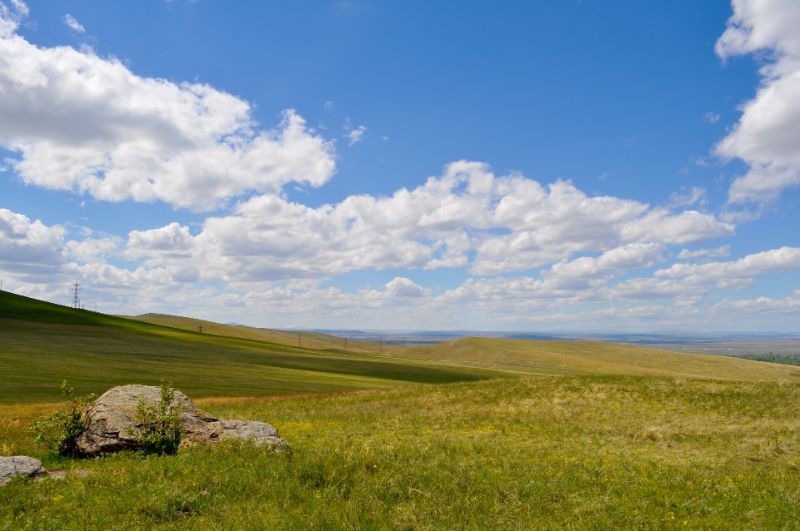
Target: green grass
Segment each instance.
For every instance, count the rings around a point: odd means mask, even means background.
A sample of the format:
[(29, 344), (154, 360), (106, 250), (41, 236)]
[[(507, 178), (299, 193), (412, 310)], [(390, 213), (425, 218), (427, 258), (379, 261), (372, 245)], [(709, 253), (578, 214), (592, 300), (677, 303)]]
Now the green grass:
[(227, 325), (188, 317), (149, 313), (132, 317), (130, 319), (143, 322), (191, 331), (197, 331), (201, 326), (203, 333), (224, 336), (258, 340), (292, 346), (300, 346), (311, 349), (346, 349), (355, 352), (368, 352), (373, 353), (380, 352), (383, 347), (377, 343), (348, 340), (327, 334), (307, 331), (286, 331), (251, 327), (240, 325)]
[[(86, 461), (47, 461), (48, 467), (84, 470), (83, 475), (68, 472), (66, 480), (17, 481), (0, 490), (0, 519), (10, 527), (52, 528), (323, 529), (440, 528), (568, 528), (577, 529), (640, 528), (773, 529), (798, 527), (800, 492), (800, 389), (797, 385), (757, 382), (716, 382), (649, 377), (591, 376), (524, 378), (358, 392), (336, 396), (281, 399), (208, 399), (200, 404), (220, 416), (263, 420), (273, 423), (295, 448), (291, 455), (271, 454), (260, 449), (233, 445), (182, 450), (176, 457), (143, 459), (130, 454)], [(5, 453), (36, 453), (34, 445), (18, 428), (36, 411), (5, 408), (6, 430), (13, 433)]]
[(497, 377), (501, 372), (425, 362), (407, 363), (368, 353), (356, 353), (339, 349), (320, 350), (300, 348), (257, 340), (198, 333), (67, 308), (0, 291), (0, 403), (18, 403), (59, 400), (59, 384), (67, 378), (79, 393), (101, 392), (112, 386), (127, 383), (157, 384), (163, 376), (192, 396), (226, 395), (231, 396), (255, 396), (333, 391), (392, 386), (401, 383), (439, 383)]

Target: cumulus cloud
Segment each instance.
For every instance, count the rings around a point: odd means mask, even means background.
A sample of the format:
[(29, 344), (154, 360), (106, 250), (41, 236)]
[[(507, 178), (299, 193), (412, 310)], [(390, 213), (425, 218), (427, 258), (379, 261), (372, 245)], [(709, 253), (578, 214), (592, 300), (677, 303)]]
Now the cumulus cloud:
[(163, 260), (192, 257), (192, 263), (206, 263), (204, 270), (220, 278), (252, 281), (297, 278), (321, 278), (350, 271), (371, 269), (467, 267), (479, 275), (531, 269), (548, 263), (568, 260), (578, 253), (604, 252), (598, 266), (607, 271), (614, 260), (641, 251), (650, 261), (665, 245), (698, 242), (733, 234), (733, 226), (696, 211), (671, 212), (639, 202), (606, 196), (589, 197), (570, 183), (561, 181), (545, 186), (518, 174), (496, 177), (484, 163), (460, 161), (448, 165), (441, 176), (429, 178), (424, 184), (411, 190), (402, 188), (389, 197), (351, 196), (341, 202), (312, 208), (275, 195), (259, 195), (237, 205), (232, 214), (207, 218), (196, 235), (176, 223), (158, 229), (131, 232), (126, 250), (127, 256)]
[(681, 278), (700, 281), (707, 283), (716, 283), (721, 287), (746, 285), (759, 275), (771, 272), (786, 271), (800, 269), (800, 248), (790, 247), (783, 247), (776, 249), (748, 255), (736, 261), (720, 262), (712, 262), (701, 264), (695, 264), (677, 263), (666, 269), (656, 271), (654, 276), (665, 278)]
[(751, 299), (729, 300), (722, 301), (718, 306), (720, 309), (733, 310), (741, 312), (754, 312), (771, 314), (776, 313), (790, 313), (795, 314), (800, 311), (800, 288), (787, 297), (783, 298), (776, 298), (764, 296)]
[(386, 292), (393, 297), (422, 297), (430, 295), (430, 290), (422, 287), (410, 279), (403, 277), (395, 277), (385, 285)]
[(64, 17), (64, 22), (69, 28), (78, 33), (85, 33), (86, 30), (82, 24), (80, 24), (76, 18), (70, 14), (66, 14)]
[(276, 193), (289, 181), (321, 187), (335, 172), (334, 145), (316, 134), (294, 110), (285, 111), (278, 126), (270, 130), (261, 129), (253, 118), (249, 102), (201, 83), (179, 83), (136, 75), (117, 59), (100, 57), (89, 51), (63, 47), (37, 47), (15, 33), (22, 10), (3, 7), (0, 17), (0, 145), (16, 155), (7, 161), (26, 183), (57, 190), (71, 190), (105, 200), (163, 201), (175, 206), (203, 210), (214, 209), (247, 191)]
[(102, 262), (111, 256), (117, 254), (122, 244), (122, 238), (115, 236), (110, 236), (92, 237), (90, 232), (83, 240), (71, 240), (65, 243), (65, 247), (71, 258), (77, 262), (84, 263)]
[(750, 284), (758, 276), (773, 273), (800, 270), (800, 248), (782, 247), (762, 252), (751, 254), (737, 260), (721, 262), (691, 263), (678, 263), (656, 271), (651, 278), (636, 278), (622, 282), (610, 288), (608, 292), (610, 296), (635, 299), (648, 299), (668, 297), (696, 297), (707, 293), (714, 288), (729, 290), (741, 288)]
[(193, 246), (193, 239), (187, 227), (174, 222), (166, 226), (155, 229), (142, 231), (138, 230), (131, 231), (128, 236), (126, 255), (133, 258), (158, 255), (180, 258), (185, 258)]
[(742, 106), (742, 116), (734, 128), (714, 149), (721, 157), (741, 159), (749, 165), (748, 172), (734, 181), (729, 191), (729, 200), (734, 203), (753, 202), (765, 202), (776, 199), (784, 188), (800, 184), (800, 31), (800, 4), (794, 0), (732, 0), (733, 12), (726, 30), (716, 43), (716, 52), (723, 59), (745, 54), (769, 52), (768, 61), (761, 69), (762, 82), (754, 98)]
[(0, 270), (11, 272), (37, 282), (47, 281), (47, 276), (55, 274), (67, 260), (63, 244), (65, 230), (59, 226), (47, 226), (39, 220), (32, 220), (26, 216), (0, 207)]

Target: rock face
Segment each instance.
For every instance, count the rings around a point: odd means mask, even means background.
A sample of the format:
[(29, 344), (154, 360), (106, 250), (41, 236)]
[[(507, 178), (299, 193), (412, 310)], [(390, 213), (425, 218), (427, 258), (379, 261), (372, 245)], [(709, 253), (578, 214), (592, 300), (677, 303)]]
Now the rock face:
[[(134, 419), (139, 401), (156, 407), (161, 400), (160, 388), (156, 386), (126, 385), (110, 389), (98, 398), (89, 411), (89, 423), (77, 442), (78, 449), (83, 454), (89, 456), (111, 453), (122, 450), (135, 450), (141, 447), (136, 438)], [(175, 390), (171, 408), (180, 407), (183, 412), (181, 421), (183, 430), (181, 445), (208, 444), (229, 440), (241, 440), (281, 450), (288, 446), (278, 435), (277, 430), (269, 424), (255, 421), (221, 420), (200, 409), (182, 392)]]
[(10, 457), (0, 457), (0, 486), (4, 485), (14, 477), (19, 476), (36, 477), (41, 476), (46, 474), (39, 460), (28, 456), (12, 456)]

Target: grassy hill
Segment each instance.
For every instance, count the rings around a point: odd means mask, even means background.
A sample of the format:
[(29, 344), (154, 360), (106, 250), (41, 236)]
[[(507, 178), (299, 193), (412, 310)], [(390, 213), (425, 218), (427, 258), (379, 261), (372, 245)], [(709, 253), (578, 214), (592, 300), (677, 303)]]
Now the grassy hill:
[[(101, 392), (111, 386), (130, 382), (157, 383), (163, 376), (193, 396), (255, 396), (342, 391), (416, 383), (440, 383), (522, 375), (570, 375), (593, 374), (646, 375), (753, 381), (799, 381), (800, 368), (725, 357), (678, 353), (638, 347), (599, 343), (466, 338), (431, 346), (394, 350), (385, 353), (369, 352), (370, 345), (352, 344), (357, 350), (343, 349), (332, 336), (310, 336), (302, 348), (293, 345), (297, 338), (281, 332), (213, 323), (180, 317), (150, 315), (134, 320), (66, 307), (0, 291), (0, 367), (4, 376), (0, 384), (0, 403), (58, 400), (58, 384), (66, 378), (81, 392)], [(202, 324), (204, 333), (195, 331)]]
[(259, 328), (240, 325), (229, 325), (187, 317), (149, 313), (128, 318), (133, 320), (191, 331), (198, 331), (201, 326), (203, 333), (263, 341), (292, 346), (300, 346), (311, 349), (342, 349), (355, 352), (361, 352), (378, 353), (382, 347), (376, 343), (347, 340), (332, 335), (306, 331), (297, 332)]
[(60, 382), (66, 378), (81, 392), (101, 392), (114, 385), (135, 382), (155, 385), (163, 376), (192, 395), (255, 396), (338, 391), (414, 383), (440, 383), (503, 376), (501, 372), (425, 362), (410, 363), (366, 353), (356, 353), (339, 349), (320, 350), (295, 347), (261, 340), (205, 334), (69, 308), (5, 292), (0, 294), (0, 403), (58, 400)]
[(519, 372), (535, 375), (566, 375), (599, 374), (665, 376), (683, 378), (703, 378), (725, 380), (756, 381), (787, 381), (800, 382), (800, 368), (724, 356), (683, 353), (633, 346), (581, 341), (553, 341), (476, 338), (463, 338), (443, 343), (391, 352), (395, 356), (406, 359), (432, 361)]

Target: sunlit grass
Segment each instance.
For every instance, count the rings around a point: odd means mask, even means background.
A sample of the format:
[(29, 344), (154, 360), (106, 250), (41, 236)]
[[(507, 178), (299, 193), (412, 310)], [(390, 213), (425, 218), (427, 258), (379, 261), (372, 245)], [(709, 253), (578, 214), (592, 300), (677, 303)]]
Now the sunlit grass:
[[(84, 477), (73, 472), (63, 481), (17, 482), (0, 491), (0, 514), (11, 526), (97, 528), (177, 527), (182, 528), (537, 528), (548, 527), (597, 528), (627, 527), (782, 528), (796, 526), (800, 493), (800, 388), (796, 384), (716, 382), (634, 377), (553, 377), (439, 385), (274, 400), (214, 398), (200, 401), (204, 407), (221, 416), (271, 421), (295, 448), (292, 454), (277, 455), (245, 446), (183, 449), (177, 457), (141, 459), (131, 454), (89, 461), (49, 462), (50, 466), (87, 469), (92, 473)], [(20, 426), (10, 423), (15, 452), (36, 452), (24, 438), (13, 435)], [(3, 408), (3, 415), (27, 420), (39, 409)]]

